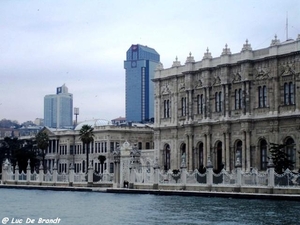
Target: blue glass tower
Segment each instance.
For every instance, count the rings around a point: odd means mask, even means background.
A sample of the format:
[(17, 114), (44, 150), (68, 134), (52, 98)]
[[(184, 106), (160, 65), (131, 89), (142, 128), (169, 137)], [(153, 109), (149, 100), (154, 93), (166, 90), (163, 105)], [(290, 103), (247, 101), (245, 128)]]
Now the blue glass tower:
[(69, 93), (68, 92), (68, 88), (64, 85), (62, 86), (57, 88), (56, 93), (57, 94), (47, 95), (44, 98), (44, 125), (53, 128), (72, 128), (73, 126), (72, 120), (73, 106), (73, 95)]
[(137, 44), (130, 47), (126, 54), (126, 61), (124, 61), (124, 67), (126, 71), (126, 120), (129, 122), (142, 122), (150, 120), (154, 117), (154, 89), (153, 82), (150, 80), (154, 78), (154, 73), (157, 66), (160, 61), (160, 55), (152, 48), (145, 46)]

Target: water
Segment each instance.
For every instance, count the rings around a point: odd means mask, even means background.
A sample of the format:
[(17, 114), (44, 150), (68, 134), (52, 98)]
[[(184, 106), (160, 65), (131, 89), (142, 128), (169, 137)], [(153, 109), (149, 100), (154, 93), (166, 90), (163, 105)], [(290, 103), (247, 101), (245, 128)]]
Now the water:
[(222, 225), (240, 225), (244, 224), (251, 225), (293, 225), (300, 224), (300, 203), (291, 201), (251, 200), (219, 198), (168, 196), (99, 193), (95, 192), (76, 192), (11, 189), (0, 189), (0, 200), (1, 204), (0, 217), (0, 225), (3, 218), (8, 217), (9, 219), (7, 224), (11, 224), (13, 218), (15, 222), (21, 221), (23, 225), (30, 220), (34, 224), (39, 224), (39, 218), (48, 219), (54, 219), (58, 217), (61, 225), (91, 225), (95, 224), (104, 225), (136, 225), (151, 224), (158, 225), (177, 224), (183, 225), (187, 224)]

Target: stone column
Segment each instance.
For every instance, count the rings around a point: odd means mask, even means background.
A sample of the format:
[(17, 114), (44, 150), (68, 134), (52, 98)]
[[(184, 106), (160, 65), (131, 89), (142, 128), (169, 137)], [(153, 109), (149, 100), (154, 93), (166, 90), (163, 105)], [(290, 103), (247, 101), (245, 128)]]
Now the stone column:
[(268, 187), (273, 188), (274, 188), (275, 184), (274, 173), (275, 173), (274, 169), (274, 165), (272, 159), (270, 158), (268, 165)]
[(246, 157), (246, 131), (243, 131), (243, 138), (242, 153), (242, 161), (241, 159), (242, 166), (242, 170), (245, 171)]
[(38, 180), (41, 184), (43, 182), (44, 170), (42, 161), (41, 160), (39, 170)]
[(236, 185), (239, 187), (241, 187), (242, 181), (242, 177), (241, 164), (239, 158), (237, 158), (236, 163), (236, 167), (235, 165), (236, 169), (236, 177), (237, 175), (236, 180)]
[(158, 164), (158, 158), (156, 158), (155, 161), (153, 168), (154, 170), (154, 180), (153, 189), (158, 189), (159, 183), (159, 176), (160, 168)]
[(8, 161), (6, 159), (4, 163), (3, 161), (2, 168), (2, 183), (5, 184), (7, 180), (8, 165)]
[(207, 167), (207, 175), (206, 173), (207, 179), (207, 187), (208, 185), (210, 192), (211, 190), (211, 189), (213, 182), (213, 166), (210, 160), (210, 157), (208, 157), (207, 164), (206, 169)]
[(74, 180), (74, 175), (75, 177), (74, 170), (74, 166), (72, 162), (69, 168), (69, 186), (73, 186)]
[(230, 141), (229, 143), (230, 139), (230, 133), (226, 133), (225, 135), (226, 137), (225, 136), (226, 141), (225, 139), (226, 143), (226, 161), (225, 163), (226, 167), (226, 171), (230, 171)]
[(55, 159), (53, 169), (53, 182), (55, 186), (57, 182), (57, 164)]
[(208, 162), (208, 157), (211, 161), (211, 134), (209, 134), (211, 133), (207, 134), (207, 150), (206, 148), (207, 154), (207, 164)]
[(250, 150), (251, 152), (250, 140), (251, 136), (250, 135), (250, 131), (246, 131), (246, 147), (245, 145), (246, 149), (246, 171), (249, 172), (250, 170)]
[(207, 151), (207, 136), (208, 135), (204, 134), (204, 138), (203, 149), (203, 166), (207, 165), (207, 154), (208, 156)]
[(27, 183), (31, 182), (30, 181), (31, 170), (30, 165), (30, 160), (28, 160), (28, 162), (26, 176)]
[(226, 152), (225, 150), (227, 150), (226, 147), (226, 133), (223, 133), (222, 148), (222, 163), (224, 164), (224, 168), (222, 169), (225, 169), (226, 159), (225, 161), (226, 158), (226, 154), (225, 156)]
[(186, 185), (187, 170), (187, 168), (184, 162), (183, 162), (181, 166), (181, 172), (180, 176), (181, 182), (184, 187), (183, 189), (185, 189)]
[(93, 166), (91, 161), (89, 162), (88, 173), (88, 184), (86, 185), (91, 186), (93, 183)]
[[(15, 172), (15, 183), (17, 183), (19, 179), (19, 167), (17, 162), (16, 161)], [(2, 171), (2, 175), (3, 177), (3, 173)]]
[(188, 140), (189, 140), (189, 144), (188, 148), (189, 152), (189, 158), (188, 169), (190, 172), (193, 168), (192, 169), (193, 165), (193, 135), (191, 134), (187, 137), (189, 137)]
[(115, 158), (114, 167), (114, 182), (113, 187), (115, 188), (119, 188), (120, 186), (120, 160), (116, 159)]
[[(129, 181), (128, 188), (130, 189), (134, 189), (135, 177), (135, 166), (131, 166), (129, 169), (130, 174), (129, 175)], [(124, 187), (125, 189), (125, 186)]]

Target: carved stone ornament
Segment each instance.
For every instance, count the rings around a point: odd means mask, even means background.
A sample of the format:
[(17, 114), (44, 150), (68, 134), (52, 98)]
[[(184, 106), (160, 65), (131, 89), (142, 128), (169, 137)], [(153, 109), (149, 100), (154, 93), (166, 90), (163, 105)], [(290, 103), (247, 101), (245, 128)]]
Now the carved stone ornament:
[(256, 68), (258, 69), (254, 69), (254, 73), (256, 81), (257, 80), (268, 79), (269, 77), (270, 70), (269, 72), (267, 69), (263, 68)]
[(185, 90), (185, 83), (179, 83), (178, 88), (179, 92), (184, 92)]
[(168, 84), (167, 84), (162, 87), (162, 91), (161, 94), (163, 95), (167, 95), (171, 93), (170, 88)]
[(232, 83), (236, 83), (241, 81), (241, 77), (240, 72), (236, 72), (238, 73), (233, 73), (233, 76)]
[(280, 67), (280, 72), (281, 76), (295, 75), (296, 73), (294, 69), (295, 67), (294, 63), (290, 63), (290, 64), (283, 65), (283, 63)]
[(221, 80), (219, 76), (215, 77), (213, 79), (213, 85), (217, 85), (221, 84)]
[(198, 89), (202, 87), (203, 85), (202, 81), (201, 80), (197, 80), (199, 81), (196, 81), (194, 88), (194, 89)]

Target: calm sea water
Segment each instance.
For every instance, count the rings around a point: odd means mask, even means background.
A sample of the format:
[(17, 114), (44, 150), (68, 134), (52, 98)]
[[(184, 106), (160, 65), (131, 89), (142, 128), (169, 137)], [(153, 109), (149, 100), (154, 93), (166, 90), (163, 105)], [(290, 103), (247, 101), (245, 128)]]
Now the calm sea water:
[(10, 220), (5, 224), (12, 224), (12, 222), (18, 222), (22, 224), (31, 221), (31, 224), (42, 224), (40, 218), (45, 219), (44, 224), (52, 219), (60, 218), (59, 224), (64, 225), (91, 225), (95, 224), (104, 225), (132, 225), (155, 224), (159, 225), (176, 224), (182, 225), (187, 224), (224, 225), (240, 225), (245, 224), (250, 225), (270, 225), (274, 224), (279, 225), (293, 225), (300, 224), (300, 202), (286, 201), (256, 200), (231, 199), (227, 198), (186, 197), (176, 196), (167, 196), (120, 194), (115, 194), (91, 192), (78, 192), (56, 191), (9, 189), (0, 189), (0, 222), (8, 218)]

